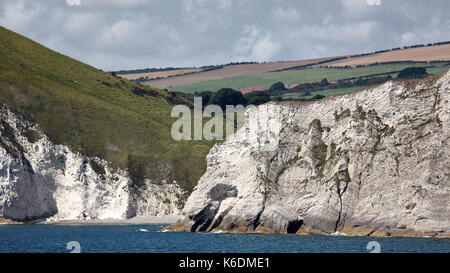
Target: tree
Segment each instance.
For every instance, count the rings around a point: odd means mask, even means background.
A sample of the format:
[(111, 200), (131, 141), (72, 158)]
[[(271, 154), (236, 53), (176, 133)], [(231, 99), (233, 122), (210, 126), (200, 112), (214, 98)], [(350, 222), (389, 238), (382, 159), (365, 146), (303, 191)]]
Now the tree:
[(274, 83), (269, 89), (269, 92), (275, 92), (286, 91), (287, 89), (284, 84), (283, 82), (278, 82)]
[(247, 105), (255, 105), (255, 106), (263, 104), (270, 101), (271, 99), (270, 95), (268, 93), (261, 91), (254, 91), (256, 92), (251, 92), (244, 95)]
[(214, 104), (218, 105), (224, 110), (226, 109), (226, 105), (231, 105), (235, 106), (240, 104), (245, 105), (246, 101), (244, 97), (241, 93), (230, 88), (222, 88), (214, 94), (214, 96), (210, 99), (209, 104)]
[(402, 79), (420, 78), (425, 76), (428, 75), (427, 71), (425, 67), (409, 67), (404, 69), (398, 74), (397, 78)]
[(214, 95), (215, 94), (211, 91), (203, 91), (199, 92), (195, 92), (194, 94), (194, 97), (202, 97), (202, 103), (203, 107), (204, 107), (209, 104), (210, 104), (211, 99)]
[(321, 87), (325, 87), (329, 85), (329, 83), (327, 79), (326, 78), (322, 80), (319, 84)]

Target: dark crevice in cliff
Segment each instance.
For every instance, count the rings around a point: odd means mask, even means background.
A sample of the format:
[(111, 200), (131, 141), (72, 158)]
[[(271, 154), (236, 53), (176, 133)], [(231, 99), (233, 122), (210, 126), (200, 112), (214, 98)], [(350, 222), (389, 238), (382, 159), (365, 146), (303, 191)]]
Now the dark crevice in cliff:
[(260, 211), (257, 213), (255, 218), (251, 224), (252, 224), (253, 230), (256, 230), (259, 225), (261, 224), (260, 220), (261, 216), (265, 209), (267, 197), (268, 192), (267, 191), (266, 187), (265, 186), (264, 198), (262, 203), (262, 207)]
[(266, 187), (265, 186), (264, 198), (262, 203), (262, 207), (260, 211), (257, 214), (255, 218), (251, 224), (252, 224), (253, 230), (257, 230), (255, 229), (261, 224), (260, 220), (261, 216), (265, 209), (267, 197), (268, 192), (267, 191)]
[(260, 221), (261, 216), (264, 211), (265, 207), (265, 200), (264, 203), (263, 207), (258, 213), (252, 223), (252, 226), (253, 230), (256, 230), (259, 225), (261, 224)]
[[(342, 217), (343, 209), (343, 202), (342, 198), (346, 191), (348, 187), (348, 184), (350, 179), (347, 168), (345, 171), (341, 171), (339, 172), (339, 176), (345, 175), (344, 176), (344, 180), (343, 180), (339, 177), (337, 181), (336, 182), (337, 191), (339, 202), (339, 207), (338, 216), (335, 224), (334, 231), (334, 232), (338, 231), (338, 229), (343, 219)], [(341, 182), (345, 183), (345, 186), (341, 189)]]
[(207, 229), (210, 225), (215, 214), (216, 209), (212, 214), (211, 208), (212, 204), (210, 203), (202, 209), (199, 213), (195, 215), (192, 219), (194, 223), (191, 228), (191, 232), (197, 232), (195, 231), (203, 232), (207, 230)]
[[(263, 182), (262, 185), (264, 187), (263, 192), (263, 197), (262, 206), (261, 208), (256, 215), (254, 220), (250, 223), (254, 231), (255, 230), (256, 230), (259, 225), (260, 227), (261, 222), (260, 219), (266, 207), (266, 203), (268, 198), (268, 194), (269, 194), (271, 190), (270, 186), (273, 185), (275, 186), (275, 190), (276, 190), (276, 186), (278, 183), (279, 174), (278, 176), (277, 174), (276, 181), (272, 181), (265, 176), (265, 175), (260, 172), (259, 174), (260, 180), (261, 178)], [(268, 169), (270, 166), (270, 161), (268, 166), (267, 164)]]
[(128, 199), (127, 209), (126, 210), (125, 217), (128, 219), (132, 218), (136, 216), (137, 216), (137, 200), (136, 193), (130, 189), (130, 195)]
[(205, 222), (199, 229), (199, 231), (210, 231), (219, 226), (222, 222), (224, 218), (228, 213), (231, 209), (231, 207), (228, 208), (219, 215), (217, 217), (217, 214), (223, 201), (224, 200), (231, 197), (236, 197), (238, 192), (237, 188), (235, 186), (219, 183), (210, 189), (207, 195), (209, 199), (217, 204), (213, 209), (211, 205), (203, 214), (205, 218), (209, 217), (209, 220), (201, 220)]

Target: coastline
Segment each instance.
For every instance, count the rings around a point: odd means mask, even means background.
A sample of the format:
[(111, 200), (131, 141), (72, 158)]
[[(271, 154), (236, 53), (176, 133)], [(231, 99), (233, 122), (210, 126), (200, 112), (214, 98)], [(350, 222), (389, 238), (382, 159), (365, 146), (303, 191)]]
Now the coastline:
[(17, 224), (21, 224), (23, 223), (12, 221), (13, 220), (4, 219), (0, 219), (0, 225), (12, 225)]
[(53, 225), (170, 225), (175, 223), (182, 217), (175, 215), (168, 215), (166, 216), (153, 216), (135, 217), (128, 219), (111, 219), (79, 220), (67, 220), (47, 221), (43, 221), (34, 224)]
[[(422, 232), (412, 231), (392, 230), (376, 229), (368, 227), (369, 228), (351, 228), (345, 227), (333, 233), (330, 233), (305, 226), (303, 226), (295, 233), (291, 234), (300, 236), (317, 235), (338, 236), (359, 237), (363, 237), (386, 238), (393, 237), (416, 238), (429, 238), (450, 239), (450, 232)], [(265, 234), (289, 234), (285, 232), (281, 232), (270, 229), (259, 227), (255, 229), (248, 227), (241, 226), (230, 229), (223, 229), (217, 228), (207, 231), (211, 233), (225, 233), (248, 234), (252, 233)], [(189, 221), (183, 220), (171, 225), (163, 230), (174, 232), (190, 232), (190, 228)]]
[(17, 222), (5, 219), (0, 219), (0, 224), (8, 225), (19, 224), (25, 224), (48, 225), (170, 225), (174, 224), (181, 219), (181, 216), (175, 215), (168, 215), (164, 216), (153, 216), (135, 217), (128, 219), (105, 219), (83, 220), (76, 219), (70, 220), (48, 220), (46, 219), (29, 222)]
[[(90, 225), (169, 225), (162, 231), (179, 232), (192, 232), (183, 223), (182, 216), (174, 215), (169, 215), (165, 216), (155, 216), (135, 217), (128, 219), (111, 219), (79, 220), (39, 220), (31, 222), (18, 222), (6, 219), (0, 219), (0, 225), (73, 225), (87, 226)], [(299, 236), (318, 235), (339, 236), (358, 237), (379, 237), (383, 238), (394, 237), (417, 238), (433, 238), (450, 239), (450, 233), (446, 232), (438, 233), (427, 233), (400, 231), (365, 228), (352, 228), (354, 229), (345, 228), (340, 231), (333, 233), (327, 233), (304, 226), (294, 234)], [(249, 234), (255, 233), (264, 234), (286, 234), (288, 233), (278, 232), (272, 230), (260, 228), (253, 230), (241, 227), (230, 230), (215, 229), (208, 232), (213, 233), (226, 233)]]

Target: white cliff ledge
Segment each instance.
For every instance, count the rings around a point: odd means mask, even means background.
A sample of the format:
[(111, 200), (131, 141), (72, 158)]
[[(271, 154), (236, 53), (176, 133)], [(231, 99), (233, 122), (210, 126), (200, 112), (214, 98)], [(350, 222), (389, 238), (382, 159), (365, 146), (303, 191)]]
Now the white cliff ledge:
[(46, 220), (50, 222), (66, 220), (106, 220), (110, 221), (127, 219), (138, 216), (148, 217), (153, 216), (178, 215), (183, 206), (186, 193), (175, 181), (154, 181), (146, 180), (136, 185), (129, 177), (126, 171), (111, 168), (107, 162), (98, 158), (89, 158), (74, 152), (66, 146), (53, 144), (40, 130), (37, 126), (26, 121), (9, 110), (7, 106), (0, 104), (0, 219), (6, 219), (23, 222), (30, 222), (38, 220)]
[(248, 110), (245, 126), (223, 143), (214, 146), (207, 157), (208, 169), (188, 199), (183, 210), (184, 219), (169, 228), (173, 230), (190, 231), (265, 232), (275, 233), (330, 234), (337, 232), (362, 235), (450, 236), (450, 72), (442, 77), (430, 77), (422, 80), (400, 81), (390, 82), (376, 88), (313, 103), (271, 103)]

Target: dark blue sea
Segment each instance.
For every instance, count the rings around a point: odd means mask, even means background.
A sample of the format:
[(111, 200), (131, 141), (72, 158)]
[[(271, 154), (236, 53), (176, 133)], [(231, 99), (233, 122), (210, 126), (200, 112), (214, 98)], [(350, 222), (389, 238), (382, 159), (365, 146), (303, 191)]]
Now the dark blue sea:
[(310, 236), (288, 235), (242, 234), (210, 233), (158, 232), (165, 226), (157, 225), (95, 225), (90, 226), (84, 225), (2, 225), (0, 229), (0, 253), (19, 252), (68, 253), (75, 250), (84, 253), (183, 253), (187, 252), (200, 253), (337, 253), (367, 253), (373, 251), (378, 251), (384, 253), (450, 253), (450, 239), (416, 238), (380, 238), (337, 236)]

